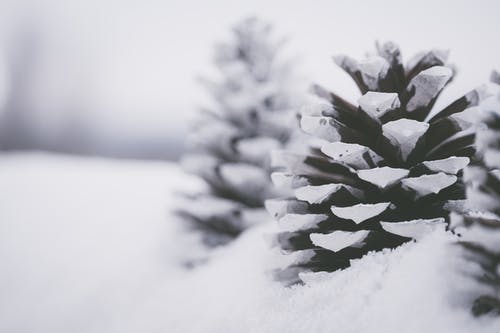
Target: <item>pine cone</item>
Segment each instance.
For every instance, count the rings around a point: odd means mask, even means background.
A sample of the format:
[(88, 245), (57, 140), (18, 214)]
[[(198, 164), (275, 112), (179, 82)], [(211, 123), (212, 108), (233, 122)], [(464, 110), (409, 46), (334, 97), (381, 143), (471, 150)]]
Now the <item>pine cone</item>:
[(349, 266), (350, 260), (359, 258), (369, 252), (398, 246), (412, 239), (418, 239), (430, 231), (448, 223), (448, 212), (445, 208), (446, 202), (465, 198), (462, 171), (474, 153), (474, 135), (473, 122), (478, 104), (486, 95), (483, 88), (473, 90), (438, 112), (430, 113), (435, 101), (454, 75), (453, 69), (446, 63), (447, 53), (436, 50), (418, 54), (404, 68), (399, 48), (392, 42), (377, 46), (377, 54), (359, 62), (346, 56), (334, 57), (335, 62), (352, 77), (362, 94), (357, 106), (319, 86), (312, 87), (316, 94), (329, 103), (305, 107), (302, 113), (301, 128), (320, 140), (307, 156), (281, 151), (273, 155), (273, 166), (279, 170), (272, 175), (275, 184), (294, 188), (295, 198), (270, 200), (266, 205), (270, 213), (277, 219), (282, 231), (276, 237), (276, 243), (287, 253), (295, 255), (294, 263), (277, 276), (291, 283), (298, 282), (297, 273), (304, 271), (332, 271)]
[(500, 315), (500, 104), (496, 104), (493, 111), (485, 112), (483, 119), (486, 128), (478, 131), (476, 139), (477, 152), (479, 157), (464, 171), (464, 179), (467, 185), (467, 209), (454, 214), (452, 228), (460, 230), (461, 238), (460, 244), (464, 247), (467, 259), (477, 263), (483, 270), (474, 278), (489, 287), (491, 291), (489, 295), (482, 295), (476, 300), (472, 308), (473, 314), (478, 315), (494, 312)]
[(282, 41), (275, 38), (270, 25), (255, 18), (248, 18), (233, 28), (233, 41), (217, 45), (214, 62), (220, 73), (220, 79), (216, 81), (202, 79), (214, 99), (213, 110), (203, 110), (203, 115), (194, 127), (190, 140), (191, 152), (182, 161), (187, 170), (201, 177), (207, 184), (207, 191), (185, 202), (178, 213), (188, 221), (193, 228), (201, 231), (204, 243), (209, 246), (222, 245), (237, 237), (245, 229), (269, 218), (264, 208), (264, 200), (278, 195), (270, 180), (270, 166), (268, 154), (270, 150), (285, 147), (289, 142), (297, 120), (294, 110), (296, 95), (293, 86), (294, 82), (293, 69), (281, 57)]

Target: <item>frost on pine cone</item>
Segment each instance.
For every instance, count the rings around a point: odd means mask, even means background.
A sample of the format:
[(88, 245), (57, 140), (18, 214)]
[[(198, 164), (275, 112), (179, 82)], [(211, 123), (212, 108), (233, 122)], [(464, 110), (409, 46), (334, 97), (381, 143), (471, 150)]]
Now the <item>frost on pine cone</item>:
[(488, 294), (483, 295), (476, 300), (472, 309), (475, 315), (495, 312), (500, 315), (500, 104), (495, 104), (494, 110), (486, 112), (483, 118), (485, 128), (477, 132), (476, 143), (478, 158), (464, 171), (464, 179), (467, 185), (466, 195), (467, 199), (467, 209), (453, 215), (453, 226), (461, 235), (461, 243), (464, 247), (467, 259), (477, 263), (482, 268), (475, 277), (480, 282), (489, 290)]
[(463, 199), (465, 194), (461, 171), (468, 163), (474, 152), (474, 132), (472, 127), (478, 104), (485, 96), (484, 88), (473, 90), (438, 112), (430, 112), (437, 98), (455, 73), (446, 63), (447, 52), (435, 50), (418, 54), (404, 66), (399, 48), (392, 42), (377, 46), (377, 54), (359, 62), (346, 56), (334, 57), (335, 62), (352, 77), (362, 94), (355, 106), (336, 94), (318, 86), (312, 87), (316, 94), (329, 103), (304, 107), (300, 128), (320, 140), (307, 156), (281, 151), (273, 154), (273, 166), (278, 169), (272, 176), (274, 183), (294, 188), (294, 198), (269, 200), (266, 204), (267, 209), (278, 221), (281, 230), (274, 239), (285, 253), (292, 254), (292, 264), (278, 274), (278, 278), (292, 283), (299, 281), (297, 273), (304, 271), (332, 271), (349, 266), (351, 259), (359, 258), (368, 252), (396, 247), (412, 239), (417, 239), (429, 231), (448, 223), (448, 212), (444, 206), (450, 200)]
[(297, 118), (293, 111), (293, 101), (296, 97), (291, 63), (280, 59), (284, 40), (274, 39), (271, 26), (254, 18), (248, 18), (233, 29), (233, 42), (219, 44), (216, 49), (214, 62), (220, 73), (220, 79), (213, 81), (203, 80), (213, 98), (215, 106), (212, 110), (203, 110), (202, 116), (194, 126), (190, 140), (191, 153), (182, 160), (187, 170), (201, 177), (207, 183), (208, 191), (193, 198), (184, 204), (179, 213), (188, 220), (195, 229), (201, 230), (204, 243), (210, 246), (221, 245), (235, 238), (245, 229), (268, 218), (264, 208), (264, 200), (277, 195), (270, 179), (269, 150), (283, 147), (290, 141), (292, 128), (296, 127)]

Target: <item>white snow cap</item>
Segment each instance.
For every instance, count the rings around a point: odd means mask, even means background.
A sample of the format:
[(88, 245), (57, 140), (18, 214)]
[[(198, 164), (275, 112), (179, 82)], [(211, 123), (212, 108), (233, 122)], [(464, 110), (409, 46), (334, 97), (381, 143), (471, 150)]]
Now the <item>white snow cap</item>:
[(221, 177), (234, 187), (239, 188), (246, 188), (247, 191), (258, 190), (264, 190), (267, 186), (267, 182), (268, 176), (266, 172), (261, 168), (252, 165), (239, 163), (228, 163), (221, 165), (220, 170)]
[(363, 60), (359, 62), (359, 68), (364, 82), (369, 90), (378, 90), (378, 85), (379, 79), (386, 76), (389, 69), (389, 65), (387, 61), (382, 57), (378, 56), (374, 56)]
[(384, 203), (368, 204), (359, 204), (347, 207), (340, 207), (332, 206), (331, 211), (338, 217), (351, 220), (358, 224), (380, 214), (386, 210), (390, 206), (391, 202), (382, 202)]
[(449, 56), (449, 50), (438, 49), (434, 49), (432, 50), (419, 52), (412, 57), (410, 59), (407, 63), (406, 68), (411, 68), (415, 67), (418, 62), (427, 57), (433, 58), (437, 58), (442, 63), (446, 63), (447, 60)]
[(398, 182), (409, 174), (409, 170), (405, 169), (386, 167), (381, 167), (370, 169), (357, 171), (358, 176), (362, 179), (375, 185), (383, 189)]
[(309, 134), (313, 134), (323, 139), (331, 142), (338, 141), (342, 138), (341, 137), (336, 127), (331, 123), (333, 119), (329, 117), (307, 116), (303, 116), (300, 121), (300, 126), (305, 132)]
[(355, 247), (361, 245), (362, 241), (367, 237), (370, 231), (366, 230), (359, 231), (352, 232), (344, 231), (335, 231), (331, 233), (327, 234), (312, 233), (310, 236), (311, 241), (316, 245), (329, 250), (336, 252), (341, 250), (347, 247)]
[(211, 155), (205, 154), (188, 154), (182, 158), (181, 163), (182, 167), (189, 172), (199, 175), (206, 174), (208, 170), (212, 171), (220, 162), (218, 159)]
[(402, 180), (402, 184), (406, 187), (411, 189), (415, 191), (419, 196), (423, 196), (434, 193), (435, 194), (439, 193), (443, 189), (449, 187), (457, 181), (457, 177), (454, 175), (449, 175), (442, 172), (436, 174), (424, 175), (417, 177), (407, 178)]
[(415, 87), (415, 93), (407, 103), (406, 108), (408, 112), (412, 112), (422, 107), (426, 107), (432, 99), (434, 99), (437, 95), (453, 76), (453, 72), (450, 68), (443, 66), (434, 66), (421, 72), (412, 79), (407, 88), (409, 92)]
[(434, 219), (421, 219), (399, 222), (380, 222), (383, 229), (390, 233), (418, 240), (430, 233), (439, 228), (444, 228), (445, 224), (445, 218), (436, 218)]
[(303, 161), (303, 157), (299, 157), (297, 154), (293, 154), (286, 151), (284, 150), (278, 149), (276, 150), (272, 150), (270, 155), (271, 157), (271, 167), (287, 168), (290, 162), (291, 163), (297, 163), (297, 160)]
[(479, 119), (480, 119), (479, 115), (481, 114), (481, 109), (478, 105), (473, 107), (470, 107), (461, 112), (456, 113), (449, 116), (461, 130), (467, 129), (479, 123)]
[(496, 168), (500, 166), (500, 151), (497, 149), (486, 149), (483, 154), (484, 161), (485, 165), (486, 165), (491, 168)]
[(317, 173), (319, 171), (314, 167), (305, 163), (307, 157), (303, 155), (283, 150), (275, 150), (271, 152), (271, 166), (287, 170), (290, 173), (302, 175), (301, 174)]
[(376, 41), (376, 46), (377, 52), (387, 60), (392, 59), (395, 54), (400, 54), (399, 50), (399, 46), (395, 43), (391, 41), (388, 41), (381, 43), (378, 41)]
[(336, 55), (332, 57), (334, 62), (340, 67), (343, 68), (347, 69), (351, 71), (359, 70), (359, 66), (358, 62), (354, 59), (348, 56), (344, 55)]
[(494, 72), (493, 70), (490, 76), (490, 81), (497, 84), (500, 84), (500, 73), (498, 71), (494, 70)]
[(368, 152), (372, 161), (377, 164), (384, 159), (374, 152), (369, 148), (358, 144), (347, 143), (341, 142), (334, 142), (332, 143), (328, 142), (322, 145), (321, 150), (324, 154), (332, 158), (337, 161), (342, 162), (354, 167), (363, 169), (373, 167), (365, 160), (364, 155), (367, 151)]
[(305, 213), (308, 206), (305, 202), (301, 202), (296, 200), (269, 199), (265, 201), (265, 207), (269, 214), (275, 218), (279, 219), (286, 215), (286, 214), (291, 212), (296, 213)]
[(262, 164), (262, 162), (267, 160), (269, 152), (273, 150), (281, 147), (281, 143), (277, 140), (273, 138), (267, 137), (255, 137), (239, 140), (236, 144), (236, 150), (247, 160), (260, 164)]
[(300, 114), (304, 116), (322, 116), (324, 111), (325, 112), (332, 111), (333, 109), (332, 105), (324, 103), (310, 103), (303, 105), (300, 109)]
[(369, 91), (358, 99), (358, 103), (362, 110), (368, 113), (373, 119), (378, 119), (388, 112), (400, 107), (400, 102), (397, 93), (386, 93)]
[(398, 119), (400, 120), (390, 121), (382, 126), (383, 135), (389, 139), (395, 146), (400, 148), (402, 159), (405, 161), (412, 151), (414, 150), (419, 139), (425, 134), (429, 127), (429, 123), (408, 119)]
[[(210, 197), (207, 196), (203, 197), (197, 198), (196, 203), (196, 208), (189, 212), (195, 216), (201, 219), (207, 219), (216, 216), (224, 216), (232, 213), (236, 211), (240, 211), (242, 207), (239, 204), (229, 200), (215, 197)], [(192, 202), (185, 202), (186, 208), (188, 204), (192, 205)]]
[(319, 223), (328, 219), (328, 215), (322, 214), (287, 214), (278, 220), (278, 224), (283, 231), (292, 231), (305, 230), (314, 227)]
[(488, 98), (492, 96), (493, 96), (493, 94), (489, 87), (485, 84), (482, 84), (474, 89), (470, 92), (465, 95), (468, 100), (471, 100), (475, 102), (475, 104), (478, 104)]
[(461, 157), (451, 156), (451, 157), (444, 159), (423, 162), (423, 165), (433, 172), (443, 172), (449, 174), (456, 174), (470, 163), (470, 159), (467, 157)]
[(319, 204), (327, 200), (335, 193), (344, 188), (355, 196), (362, 195), (362, 192), (348, 185), (331, 183), (332, 184), (316, 185), (310, 185), (299, 188), (295, 190), (295, 195), (297, 199), (305, 201), (311, 204)]
[(291, 173), (283, 172), (272, 172), (271, 175), (271, 179), (273, 183), (277, 188), (282, 189), (291, 189), (304, 186), (309, 184), (309, 181), (304, 177), (295, 175)]

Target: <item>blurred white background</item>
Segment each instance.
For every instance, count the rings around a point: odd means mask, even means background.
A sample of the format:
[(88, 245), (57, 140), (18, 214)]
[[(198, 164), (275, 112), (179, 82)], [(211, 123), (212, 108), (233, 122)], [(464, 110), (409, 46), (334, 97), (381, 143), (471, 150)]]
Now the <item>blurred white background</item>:
[[(497, 325), (481, 331), (482, 321), (470, 321), (467, 308), (460, 312), (446, 303), (447, 286), (453, 282), (445, 265), (452, 261), (441, 238), (422, 246), (402, 261), (402, 251), (391, 257), (368, 259), (368, 267), (348, 271), (322, 288), (279, 289), (261, 273), (271, 259), (268, 244), (261, 239), (264, 230), (256, 229), (219, 253), (215, 264), (187, 274), (182, 265), (196, 247), (188, 233), (179, 231), (172, 216), (180, 192), (194, 191), (201, 184), (183, 174), (175, 163), (78, 158), (48, 154), (6, 154), (0, 153), (0, 332), (120, 332), (186, 332), (187, 327), (196, 332), (285, 331), (293, 321), (299, 327), (315, 324), (328, 328), (363, 327), (372, 331), (397, 332), (410, 327), (415, 332), (500, 332)], [(190, 123), (199, 106), (210, 101), (196, 79), (199, 74), (213, 75), (211, 60), (214, 42), (228, 38), (231, 25), (253, 14), (273, 23), (278, 34), (289, 36), (289, 54), (300, 57), (300, 71), (308, 80), (317, 82), (355, 101), (358, 93), (350, 78), (333, 64), (330, 56), (343, 52), (358, 58), (373, 49), (375, 40), (393, 40), (401, 46), (405, 59), (426, 48), (450, 48), (452, 61), (458, 66), (459, 74), (435, 106), (439, 107), (487, 80), (492, 69), (500, 69), (500, 2), (496, 0), (389, 1), (333, 0), (239, 0), (0, 0), (0, 150), (47, 150), (67, 153), (131, 158), (176, 159), (181, 155)], [(419, 284), (407, 285), (417, 277)]]
[(176, 158), (181, 154), (190, 119), (207, 98), (195, 77), (201, 73), (210, 73), (212, 48), (215, 41), (227, 38), (229, 28), (240, 19), (249, 15), (258, 15), (274, 24), (278, 33), (290, 37), (289, 52), (301, 58), (301, 71), (312, 80), (338, 90), (355, 100), (356, 91), (349, 78), (332, 64), (331, 55), (344, 52), (357, 57), (371, 50), (375, 40), (393, 40), (400, 45), (406, 59), (419, 50), (437, 47), (451, 49), (451, 61), (458, 65), (459, 75), (437, 105), (444, 104), (455, 96), (487, 80), (492, 69), (499, 67), (500, 47), (498, 36), (500, 26), (498, 1), (444, 1), (278, 0), (231, 1), (227, 0), (198, 1), (152, 0), (0, 0), (0, 144), (3, 149), (42, 149), (68, 152), (140, 158)]

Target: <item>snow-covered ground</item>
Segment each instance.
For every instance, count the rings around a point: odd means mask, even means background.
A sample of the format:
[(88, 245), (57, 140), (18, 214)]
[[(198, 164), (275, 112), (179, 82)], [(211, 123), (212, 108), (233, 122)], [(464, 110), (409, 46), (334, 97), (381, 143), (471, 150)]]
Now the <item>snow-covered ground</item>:
[(287, 289), (271, 279), (269, 272), (282, 262), (280, 255), (269, 248), (263, 235), (274, 231), (274, 223), (268, 222), (247, 232), (237, 241), (212, 253), (209, 262), (189, 271), (182, 263), (199, 253), (195, 239), (184, 231), (171, 213), (180, 190), (195, 189), (198, 185), (193, 179), (181, 173), (174, 164), (155, 162), (138, 162), (75, 158), (42, 154), (12, 154), (0, 157), (0, 332), (302, 332), (500, 332), (500, 319), (485, 318), (478, 320), (470, 316), (468, 310), (473, 294), (480, 288), (459, 272), (476, 269), (460, 260), (451, 235), (439, 230), (418, 243), (408, 244), (395, 250), (368, 256), (354, 263), (351, 268), (329, 275), (310, 276), (308, 285)]

